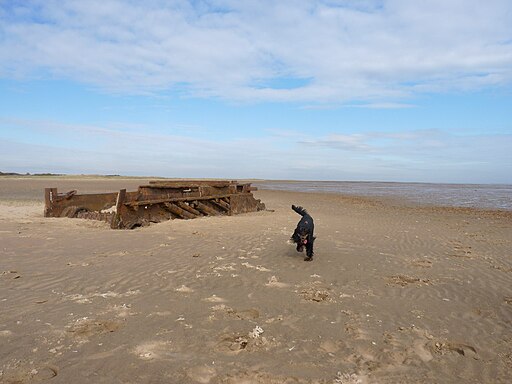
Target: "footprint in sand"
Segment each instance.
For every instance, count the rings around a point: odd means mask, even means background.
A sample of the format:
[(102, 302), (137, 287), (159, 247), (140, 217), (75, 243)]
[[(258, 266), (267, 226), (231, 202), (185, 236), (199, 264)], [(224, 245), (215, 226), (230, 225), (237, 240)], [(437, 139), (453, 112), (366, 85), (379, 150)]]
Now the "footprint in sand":
[(470, 345), (463, 343), (452, 342), (442, 339), (436, 339), (426, 330), (413, 327), (409, 328), (398, 327), (400, 332), (394, 335), (390, 334), (386, 335), (385, 343), (394, 347), (394, 350), (402, 350), (408, 358), (416, 357), (425, 362), (433, 360), (435, 356), (451, 354), (457, 354), (461, 356), (471, 357), (477, 360), (479, 359), (476, 348)]
[(472, 259), (472, 250), (470, 246), (464, 246), (461, 242), (457, 241), (453, 241), (452, 243), (453, 247), (452, 252), (448, 255), (455, 257)]
[(332, 298), (331, 291), (329, 288), (322, 286), (321, 282), (316, 281), (306, 285), (303, 289), (301, 289), (299, 293), (302, 298), (307, 301), (318, 302), (334, 302), (334, 299)]
[(253, 308), (252, 308), (244, 310), (240, 310), (228, 309), (226, 312), (230, 317), (242, 320), (253, 320), (259, 318), (259, 311)]
[(331, 353), (336, 353), (338, 350), (339, 352), (340, 347), (338, 342), (331, 340), (326, 340), (322, 342), (321, 341), (319, 350), (322, 352)]
[(466, 357), (471, 357), (478, 361), (477, 349), (472, 346), (467, 344), (454, 342), (444, 341), (438, 341), (432, 340), (428, 345), (428, 346), (434, 354), (441, 355), (445, 355), (449, 353), (456, 353), (459, 355)]
[(388, 285), (397, 285), (403, 287), (404, 287), (410, 284), (423, 285), (429, 285), (431, 284), (430, 280), (417, 278), (404, 275), (395, 275), (387, 278), (388, 282)]
[(431, 268), (433, 264), (431, 261), (427, 260), (423, 260), (419, 259), (421, 260), (414, 260), (412, 263), (413, 266), (425, 268)]
[(246, 333), (240, 333), (224, 334), (220, 336), (214, 350), (227, 354), (237, 354), (243, 351), (252, 352), (260, 350), (268, 350), (278, 345), (274, 338), (268, 338), (262, 335), (265, 331), (261, 328), (257, 326), (254, 329)]
[(242, 320), (253, 320), (259, 318), (260, 315), (258, 310), (253, 308), (242, 310), (236, 310), (230, 307), (222, 304), (212, 307), (213, 313), (210, 317), (210, 319), (215, 319), (219, 314), (227, 317)]
[(118, 330), (122, 327), (122, 322), (117, 321), (82, 318), (77, 320), (67, 327), (69, 327), (68, 332), (74, 336), (77, 340), (84, 342), (88, 341), (90, 337), (97, 335), (114, 332)]
[(59, 369), (55, 366), (46, 365), (41, 367), (30, 364), (30, 365), (24, 363), (16, 366), (14, 370), (9, 368), (0, 370), (0, 379), (2, 383), (17, 383), (40, 382), (44, 382), (52, 379), (58, 375)]

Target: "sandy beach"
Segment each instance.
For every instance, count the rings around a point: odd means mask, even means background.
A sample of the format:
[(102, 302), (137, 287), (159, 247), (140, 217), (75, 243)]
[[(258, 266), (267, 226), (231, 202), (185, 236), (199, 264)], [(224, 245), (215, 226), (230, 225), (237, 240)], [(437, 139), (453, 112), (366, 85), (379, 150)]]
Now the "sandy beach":
[[(231, 216), (169, 221), (131, 230), (111, 230), (106, 223), (87, 220), (43, 217), (43, 187), (57, 187), (62, 191), (78, 189), (79, 193), (116, 191), (122, 188), (135, 189), (144, 179), (26, 178), (0, 178), (0, 383), (345, 383), (511, 383), (512, 379), (512, 212), (505, 212), (406, 205), (391, 201), (338, 195), (258, 190), (253, 194), (266, 204), (267, 211)], [(316, 240), (314, 261), (306, 263), (288, 240), (300, 217), (290, 209), (291, 203), (305, 207), (315, 219)]]

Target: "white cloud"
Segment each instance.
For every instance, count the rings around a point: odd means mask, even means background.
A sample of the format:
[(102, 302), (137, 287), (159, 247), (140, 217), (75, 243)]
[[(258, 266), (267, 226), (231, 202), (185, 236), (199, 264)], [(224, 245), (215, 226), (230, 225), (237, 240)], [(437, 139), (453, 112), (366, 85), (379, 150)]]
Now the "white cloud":
[[(296, 1), (292, 0), (247, 2), (225, 0), (191, 2), (182, 0), (168, 1), (144, 1), (97, 0), (83, 1), (34, 0), (23, 2), (0, 2), (0, 77), (59, 77), (90, 84), (107, 91), (136, 93), (175, 90), (186, 95), (221, 98), (238, 101), (292, 101), (341, 104), (355, 101), (386, 108), (407, 105), (403, 101), (416, 93), (475, 89), (509, 85), (512, 79), (512, 4), (509, 0), (427, 1), (382, 0), (368, 1)], [(263, 88), (257, 85), (276, 78), (309, 79), (299, 87)]]
[(324, 138), (305, 140), (300, 143), (306, 146), (313, 146), (327, 147), (336, 149), (340, 149), (352, 151), (367, 151), (372, 149), (366, 142), (368, 138), (367, 135), (356, 133), (358, 134), (341, 135), (343, 134), (332, 134)]

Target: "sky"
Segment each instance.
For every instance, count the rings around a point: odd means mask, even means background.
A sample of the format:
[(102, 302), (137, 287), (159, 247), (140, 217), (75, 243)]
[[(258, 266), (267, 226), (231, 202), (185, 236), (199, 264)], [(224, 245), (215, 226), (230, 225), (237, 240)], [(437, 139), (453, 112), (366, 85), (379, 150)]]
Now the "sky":
[(512, 0), (359, 0), (245, 0), (193, 0), (0, 0), (0, 171), (26, 173), (109, 174), (196, 178), (326, 180), (512, 184)]

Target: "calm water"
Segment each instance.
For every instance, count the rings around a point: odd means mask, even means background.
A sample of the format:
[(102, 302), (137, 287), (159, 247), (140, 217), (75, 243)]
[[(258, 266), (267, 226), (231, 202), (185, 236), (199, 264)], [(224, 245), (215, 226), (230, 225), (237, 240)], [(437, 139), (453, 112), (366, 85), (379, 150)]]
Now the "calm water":
[(305, 192), (319, 192), (376, 197), (388, 197), (404, 199), (413, 203), (432, 205), (459, 207), (470, 207), (490, 209), (512, 210), (512, 185), (496, 184), (492, 185), (472, 184), (446, 184), (412, 183), (366, 182), (339, 182), (305, 181), (282, 182), (278, 181), (253, 182), (253, 184), (261, 189), (298, 191)]

